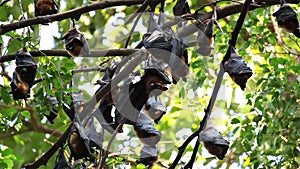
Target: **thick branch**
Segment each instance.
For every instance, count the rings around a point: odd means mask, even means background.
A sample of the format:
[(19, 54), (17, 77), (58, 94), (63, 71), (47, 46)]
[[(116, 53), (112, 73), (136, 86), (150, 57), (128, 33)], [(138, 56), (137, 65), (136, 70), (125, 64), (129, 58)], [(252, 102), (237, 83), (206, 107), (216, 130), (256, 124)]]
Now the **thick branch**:
[[(132, 5), (141, 4), (145, 1), (142, 0), (116, 0), (112, 1), (107, 1), (95, 3), (83, 6), (69, 11), (57, 14), (42, 16), (37, 17), (28, 19), (29, 20), (21, 21), (9, 24), (4, 24), (0, 25), (0, 35), (1, 35), (10, 31), (22, 28), (33, 25), (40, 24), (44, 24), (49, 22), (58, 21), (69, 18), (74, 18), (74, 16), (80, 16), (80, 15), (91, 11), (96, 10), (102, 9), (115, 6), (120, 6), (124, 5), (128, 6)], [(230, 5), (220, 8), (217, 10), (218, 18), (222, 18), (236, 13), (240, 12), (242, 5), (243, 4), (232, 4), (234, 5)], [(258, 5), (259, 4), (266, 6), (270, 6), (273, 5), (280, 4), (280, 0), (257, 0), (255, 1)], [(292, 3), (296, 4), (299, 3), (299, 0), (287, 0), (287, 3)], [(177, 23), (173, 22), (172, 25)], [(155, 0), (158, 1), (160, 0)]]
[[(129, 6), (134, 5), (141, 4), (145, 1), (143, 0), (106, 0), (106, 1), (90, 4), (65, 12), (60, 13), (51, 15), (35, 17), (24, 21), (21, 21), (9, 24), (1, 25), (0, 28), (0, 35), (1, 35), (13, 30), (22, 28), (33, 25), (39, 24), (43, 24), (55, 21), (60, 21), (69, 18), (79, 17), (81, 15), (88, 12), (96, 10), (103, 9), (116, 6), (124, 6), (122, 5)], [(160, 0), (156, 0), (154, 1), (158, 1)]]
[[(221, 19), (228, 16), (239, 13), (241, 12), (243, 5), (242, 3), (233, 3), (223, 7), (217, 8), (217, 13), (218, 19)], [(193, 17), (197, 18), (202, 21), (211, 18), (212, 14), (212, 12), (207, 12), (209, 13), (199, 14), (201, 13), (195, 14), (188, 14), (184, 15), (180, 18), (175, 19), (165, 23), (162, 28), (165, 29), (170, 27), (178, 23), (183, 19)], [(254, 9), (280, 4), (280, 0), (256, 0), (255, 2), (250, 5), (250, 7), (249, 11), (252, 10), (256, 10)], [(199, 29), (194, 25), (199, 23), (198, 22), (194, 22), (196, 23), (189, 25), (177, 32), (178, 36), (181, 37), (187, 36), (199, 30)], [(296, 4), (299, 3), (299, 0), (287, 0), (287, 3), (292, 3)]]
[[(107, 50), (94, 50), (90, 51), (91, 53), (90, 57), (95, 57), (114, 56), (127, 56), (139, 50), (137, 49), (111, 49)], [(68, 57), (72, 57), (72, 56), (68, 54), (66, 50), (33, 50), (28, 52), (34, 57), (45, 56), (59, 56)], [(0, 57), (0, 62), (4, 62), (14, 60), (16, 55), (14, 54), (10, 54)]]

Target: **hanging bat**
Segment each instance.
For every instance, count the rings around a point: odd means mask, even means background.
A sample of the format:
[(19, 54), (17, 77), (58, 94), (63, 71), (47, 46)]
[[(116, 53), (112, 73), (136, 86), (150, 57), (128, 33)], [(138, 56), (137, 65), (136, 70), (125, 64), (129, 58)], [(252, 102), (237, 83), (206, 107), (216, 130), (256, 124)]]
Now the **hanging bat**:
[(83, 158), (91, 157), (92, 152), (90, 139), (89, 138), (87, 135), (87, 131), (86, 130), (79, 121), (78, 116), (76, 115), (73, 121), (74, 125), (73, 126), (73, 130), (72, 130), (68, 140), (68, 144), (71, 151), (71, 155), (73, 156), (75, 160)]
[(218, 24), (217, 19), (217, 3), (214, 3), (213, 6), (213, 11), (212, 18), (208, 20), (204, 21), (204, 23), (206, 23), (204, 30), (200, 30), (198, 34), (197, 40), (197, 44), (199, 48), (195, 51), (203, 56), (211, 56), (212, 53), (214, 48), (213, 49), (214, 39), (214, 23), (223, 33), (223, 31), (220, 25)]
[(164, 91), (169, 90), (165, 85), (171, 83), (168, 77), (164, 72), (164, 71), (159, 69), (155, 67), (149, 67), (145, 69), (145, 74), (141, 77), (140, 81), (135, 83), (131, 82), (128, 84), (124, 85), (121, 89), (116, 102), (115, 105), (117, 109), (116, 112), (116, 118), (118, 123), (128, 124), (135, 125), (141, 110), (150, 96), (158, 96)]
[(226, 73), (227, 71), (229, 75), (235, 83), (239, 85), (243, 91), (245, 89), (247, 80), (253, 75), (251, 68), (247, 67), (247, 65), (245, 61), (243, 60), (241, 56), (237, 54), (234, 48), (234, 47), (231, 46), (231, 54), (229, 59), (224, 64), (224, 69)]
[(191, 13), (190, 10), (188, 3), (188, 2), (185, 1), (187, 0), (177, 0), (177, 2), (173, 8), (173, 12), (175, 16), (179, 16), (189, 13)]
[(272, 15), (276, 17), (279, 26), (288, 32), (293, 33), (296, 37), (300, 38), (300, 27), (298, 18), (298, 14), (291, 8), (291, 6), (285, 3), (280, 7), (281, 8)]
[(169, 63), (171, 70), (172, 79), (173, 84), (177, 84), (177, 83), (180, 79), (184, 79), (182, 80), (186, 81), (186, 76), (188, 75), (189, 71), (188, 54), (184, 44), (180, 43), (180, 45), (177, 45), (176, 49), (177, 49), (181, 50), (176, 52), (177, 54), (170, 57)]
[(148, 167), (148, 168), (152, 168), (153, 164), (154, 165), (158, 158), (158, 150), (157, 145), (151, 146), (144, 145), (141, 151), (140, 158), (137, 162), (137, 163), (141, 163)]
[(170, 39), (170, 38), (165, 32), (158, 30), (156, 30), (151, 33), (147, 33), (143, 35), (143, 44), (144, 46), (147, 50), (155, 59), (159, 60), (163, 60), (166, 62), (168, 62), (172, 49), (172, 45)]
[(200, 139), (204, 144), (205, 148), (207, 149), (210, 154), (217, 156), (218, 159), (222, 160), (225, 156), (229, 147), (229, 142), (223, 138), (221, 134), (215, 128), (211, 127), (208, 127), (199, 133)]
[(79, 133), (77, 132), (79, 131), (72, 131), (72, 133), (70, 135), (68, 143), (72, 154), (73, 155), (75, 160), (90, 156), (90, 153), (86, 147), (83, 139), (81, 138)]
[(20, 80), (20, 78), (16, 72), (14, 72), (13, 75), (13, 77), (10, 85), (12, 90), (13, 99), (15, 100), (22, 99), (30, 97), (30, 89), (28, 84)]
[(75, 116), (75, 114), (80, 114), (83, 109), (83, 96), (82, 91), (78, 91), (80, 92), (72, 92), (71, 95), (72, 101), (69, 106), (67, 103), (63, 103), (63, 105), (62, 103), (63, 109), (70, 119), (71, 120), (73, 121)]
[(214, 20), (212, 19), (210, 20), (209, 20), (204, 30), (205, 31), (201, 30), (198, 32), (197, 43), (197, 44), (199, 48), (195, 51), (198, 53), (202, 55), (203, 56), (209, 56), (211, 55), (214, 48), (213, 47), (214, 39), (213, 34), (213, 30)]
[(19, 52), (17, 52), (16, 57), (16, 66), (11, 83), (10, 86), (11, 84), (12, 91), (11, 91), (14, 100), (23, 99), (30, 97), (30, 89), (33, 85), (36, 73), (37, 66), (33, 58), (30, 54), (26, 49), (27, 48), (23, 48), (23, 50)]
[[(166, 84), (170, 84), (170, 81), (168, 77), (163, 70), (157, 69), (158, 68), (154, 68), (150, 67), (152, 68), (145, 68), (145, 73), (143, 77), (141, 78), (144, 78), (146, 90), (147, 99), (145, 100), (148, 100), (148, 97), (154, 96), (158, 96), (164, 91), (168, 90), (168, 87), (167, 89)], [(147, 102), (145, 101), (143, 105)]]
[(74, 23), (73, 25), (68, 32), (63, 35), (62, 40), (65, 40), (65, 47), (68, 52), (71, 56), (90, 56), (89, 46), (88, 45), (87, 41), (82, 33), (74, 27)]
[(157, 144), (160, 141), (161, 137), (161, 132), (154, 127), (151, 121), (143, 111), (141, 111), (139, 116), (137, 122), (134, 126), (134, 130), (135, 130), (138, 137), (142, 143), (146, 145), (153, 146)]
[(56, 1), (54, 0), (34, 0), (35, 10), (35, 16), (43, 16), (47, 15), (56, 14), (58, 11), (58, 5)]
[[(98, 114), (99, 120), (100, 123), (103, 128), (111, 133), (113, 133), (119, 124), (116, 122), (112, 116), (112, 112), (115, 98), (118, 94), (119, 93), (119, 89), (120, 88), (116, 87), (112, 89), (111, 90), (106, 96), (104, 96), (99, 105), (98, 109), (100, 112), (100, 114)], [(104, 75), (99, 81), (98, 79), (96, 84), (99, 84), (100, 86), (96, 93), (100, 90), (107, 84), (109, 83), (109, 82), (112, 78), (117, 67), (118, 66), (113, 66), (115, 67), (106, 67)], [(121, 129), (118, 131), (121, 133), (124, 131)]]

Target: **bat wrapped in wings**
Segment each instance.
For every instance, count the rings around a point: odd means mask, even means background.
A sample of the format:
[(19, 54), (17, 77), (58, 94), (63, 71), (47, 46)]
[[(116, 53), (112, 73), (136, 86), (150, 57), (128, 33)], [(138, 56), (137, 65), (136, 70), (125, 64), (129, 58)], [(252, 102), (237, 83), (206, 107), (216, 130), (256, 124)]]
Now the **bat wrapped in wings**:
[(68, 52), (71, 56), (90, 56), (89, 46), (88, 45), (87, 41), (84, 36), (79, 30), (75, 28), (74, 21), (73, 22), (72, 20), (73, 24), (68, 32), (63, 35), (62, 40), (65, 40), (65, 47)]
[(245, 61), (243, 60), (241, 56), (237, 54), (234, 48), (234, 47), (231, 46), (231, 51), (230, 58), (225, 62), (224, 66), (225, 72), (229, 72), (228, 73), (234, 82), (240, 86), (243, 91), (245, 89), (247, 80), (253, 75), (251, 68), (247, 67), (247, 65)]
[(47, 15), (56, 14), (58, 11), (58, 5), (56, 1), (54, 0), (34, 0), (35, 10), (35, 16), (43, 16)]
[(298, 14), (291, 8), (291, 6), (285, 3), (280, 7), (281, 8), (272, 15), (276, 17), (279, 26), (286, 30), (288, 32), (293, 33), (296, 37), (300, 38), (300, 27), (298, 18)]
[(30, 54), (26, 49), (27, 48), (23, 48), (23, 50), (19, 52), (17, 52), (16, 57), (16, 66), (11, 83), (12, 94), (14, 100), (23, 99), (30, 97), (30, 88), (33, 86), (36, 73), (37, 66), (33, 58)]
[(200, 139), (204, 144), (205, 148), (207, 149), (210, 154), (217, 156), (218, 159), (222, 160), (225, 156), (229, 147), (229, 142), (223, 138), (221, 134), (215, 128), (210, 126), (210, 127), (205, 128), (204, 130), (200, 132), (199, 137), (200, 135)]

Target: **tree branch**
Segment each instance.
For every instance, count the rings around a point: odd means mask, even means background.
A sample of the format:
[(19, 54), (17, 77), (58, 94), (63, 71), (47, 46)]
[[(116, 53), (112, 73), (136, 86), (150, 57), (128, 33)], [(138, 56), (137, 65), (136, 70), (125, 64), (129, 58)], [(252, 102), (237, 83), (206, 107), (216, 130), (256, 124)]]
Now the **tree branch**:
[(22, 130), (20, 131), (16, 131), (13, 127), (14, 131), (6, 132), (8, 133), (3, 133), (0, 135), (0, 139), (4, 139), (5, 138), (10, 137), (24, 133), (32, 131), (31, 129)]
[(169, 168), (170, 169), (174, 169), (178, 163), (182, 156), (184, 152), (184, 151), (190, 142), (196, 137), (198, 137), (199, 134), (201, 130), (199, 129), (196, 131), (186, 139), (184, 143), (178, 148), (179, 151), (175, 159)]
[[(28, 128), (28, 131), (35, 131), (41, 133), (47, 133), (52, 135), (56, 137), (60, 137), (62, 134), (62, 133), (51, 128), (41, 125), (38, 120), (36, 116), (36, 114), (32, 107), (27, 105), (26, 107), (23, 107), (15, 105), (10, 105), (0, 104), (0, 107), (3, 108), (14, 108), (19, 111), (26, 111), (26, 110), (30, 112), (30, 122), (23, 121), (24, 125)], [(6, 134), (2, 136), (2, 134), (0, 137), (5, 137), (9, 135), (16, 135), (16, 133), (9, 133), (11, 134)], [(19, 132), (18, 134), (25, 133), (23, 132)]]
[[(69, 11), (57, 14), (50, 15), (44, 16), (40, 16), (28, 19), (24, 21), (21, 21), (8, 24), (4, 24), (0, 25), (0, 35), (1, 35), (13, 30), (22, 28), (33, 25), (39, 24), (43, 24), (55, 21), (60, 21), (69, 18), (74, 18), (74, 16), (79, 16), (82, 14), (95, 10), (103, 9), (116, 6), (120, 6), (124, 5), (129, 6), (134, 5), (141, 4), (145, 1), (141, 0), (113, 0), (111, 1), (105, 1), (91, 4), (80, 7)], [(222, 18), (236, 13), (240, 12), (242, 5), (240, 4), (232, 4), (234, 5), (230, 5), (220, 8), (217, 10), (218, 18)], [(255, 2), (258, 4), (269, 6), (273, 5), (280, 4), (280, 0), (256, 0)], [(287, 0), (288, 3), (292, 3), (296, 4), (299, 3), (299, 0)], [(160, 0), (156, 0), (154, 1), (160, 2)]]
[(6, 3), (10, 1), (11, 0), (4, 0), (0, 3), (0, 7), (4, 5)]
[[(138, 51), (140, 50), (136, 49), (109, 49), (107, 50), (93, 50), (89, 52), (91, 53), (90, 57), (96, 57), (113, 56), (126, 56)], [(71, 54), (70, 56), (66, 50), (59, 49), (57, 50), (33, 50), (28, 52), (34, 57), (47, 56), (57, 56), (68, 57), (72, 57)], [(10, 61), (15, 59), (16, 55), (14, 54), (9, 54), (1, 57), (0, 58), (0, 63)]]
[[(243, 5), (243, 3), (232, 3), (234, 4), (230, 4), (223, 7), (217, 8), (216, 12), (218, 17), (217, 18), (218, 20), (231, 15), (236, 14), (241, 12)], [(162, 30), (170, 27), (180, 22), (186, 18), (192, 18), (190, 17), (196, 18), (202, 21), (211, 18), (213, 12), (210, 12), (206, 13), (202, 13), (188, 14), (184, 15), (179, 18), (175, 18), (175, 19), (167, 22), (162, 26)], [(250, 7), (249, 11), (252, 10), (256, 10), (254, 9), (275, 5), (280, 4), (280, 0), (255, 0), (255, 2), (250, 5)], [(196, 22), (195, 22), (194, 23), (187, 26), (176, 32), (180, 38), (181, 37), (187, 36), (199, 30), (196, 25), (200, 23)], [(299, 3), (299, 0), (287, 0), (288, 3), (292, 3), (296, 4)]]
[(59, 148), (60, 146), (64, 144), (64, 143), (67, 139), (71, 131), (72, 127), (73, 124), (70, 124), (70, 126), (68, 128), (59, 139), (50, 149), (37, 160), (31, 164), (25, 165), (25, 168), (28, 169), (34, 169), (38, 168), (42, 165), (46, 165), (48, 161)]
[[(3, 25), (0, 26), (0, 35), (1, 35), (13, 30), (22, 28), (33, 25), (39, 24), (43, 24), (55, 21), (60, 21), (69, 18), (73, 18), (78, 17), (83, 14), (92, 11), (117, 6), (124, 6), (122, 5), (129, 6), (134, 5), (141, 4), (145, 1), (143, 0), (106, 0), (106, 1), (90, 4), (82, 6), (75, 9), (60, 13), (51, 15), (34, 17), (35, 18), (30, 18), (24, 21), (21, 21)], [(153, 0), (159, 2), (161, 1), (159, 0)]]

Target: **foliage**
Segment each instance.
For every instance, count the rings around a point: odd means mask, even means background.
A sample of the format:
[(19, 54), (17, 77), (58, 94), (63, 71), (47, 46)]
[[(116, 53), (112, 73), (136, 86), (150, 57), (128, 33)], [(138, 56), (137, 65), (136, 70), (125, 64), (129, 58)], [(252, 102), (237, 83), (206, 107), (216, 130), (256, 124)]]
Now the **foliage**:
[[(255, 75), (248, 81), (245, 93), (226, 75), (222, 83), (222, 87), (213, 111), (213, 121), (219, 130), (230, 142), (230, 149), (223, 161), (212, 158), (201, 144), (194, 167), (199, 166), (221, 168), (298, 168), (300, 163), (300, 75), (300, 41), (293, 35), (283, 31), (277, 24), (272, 14), (280, 5), (270, 6), (249, 11), (237, 42), (237, 51), (251, 67)], [(63, 133), (71, 122), (63, 111), (62, 106), (57, 107), (60, 113), (54, 124), (50, 124), (45, 117), (53, 106), (45, 97), (46, 93), (57, 98), (60, 104), (65, 101), (70, 102), (69, 93), (79, 88), (69, 89), (68, 85), (73, 77), (78, 87), (91, 86), (91, 90), (86, 92), (84, 96), (88, 100), (97, 89), (93, 85), (103, 74), (98, 72), (82, 73), (72, 76), (72, 70), (81, 67), (95, 67), (107, 60), (114, 62), (120, 61), (121, 57), (77, 58), (72, 58), (49, 56), (35, 57), (38, 67), (36, 79), (43, 78), (42, 82), (36, 84), (32, 89), (33, 96), (26, 102), (34, 111), (26, 109), (25, 101), (14, 101), (10, 93), (10, 81), (14, 68), (14, 61), (0, 63), (2, 67), (0, 111), (0, 168), (20, 168), (24, 165), (34, 161), (49, 149), (58, 139), (59, 134), (54, 134), (54, 130)], [(239, 15), (235, 14), (222, 19), (218, 20), (224, 32), (215, 28), (215, 40), (213, 57), (203, 57), (195, 52), (196, 46), (188, 49), (190, 57), (190, 72), (186, 82), (180, 81), (160, 97), (168, 107), (168, 112), (155, 127), (162, 132), (162, 138), (158, 145), (160, 153), (160, 161), (164, 164), (170, 165), (176, 156), (177, 149), (192, 132), (198, 129), (213, 88), (220, 63), (227, 49), (230, 36)], [(102, 49), (123, 48), (133, 23), (126, 25), (122, 24), (137, 10), (138, 6), (133, 5), (108, 8), (89, 12), (82, 15), (76, 25), (85, 35), (92, 50)], [(26, 28), (11, 31), (0, 36), (1, 49), (2, 56), (15, 53), (25, 44), (29, 51), (38, 49), (43, 45), (39, 43), (46, 35), (40, 33), (48, 25), (33, 25)], [(126, 127), (127, 137), (121, 138), (112, 146), (113, 150), (123, 149), (132, 152), (127, 157), (108, 158), (107, 163), (110, 167), (122, 168), (129, 165), (127, 158), (137, 159), (141, 148), (141, 144), (136, 137), (132, 127)], [(22, 14), (27, 18), (34, 18), (34, 6), (32, 1), (21, 1), (11, 0), (0, 7), (0, 24), (4, 24), (16, 22), (22, 19)], [(53, 33), (53, 49), (65, 49), (61, 37), (69, 28), (70, 20), (66, 19), (59, 22), (50, 23), (51, 28), (58, 28), (58, 32)], [(131, 39), (130, 48), (134, 48), (146, 31), (148, 18), (146, 13), (142, 18)], [(60, 13), (94, 2), (88, 1), (69, 1), (60, 0)], [(182, 166), (189, 161), (194, 147), (195, 142), (191, 142), (187, 148), (178, 166)], [(204, 1), (189, 0), (192, 12), (203, 5)], [(168, 16), (172, 16), (173, 1), (167, 0), (165, 9)], [(55, 161), (56, 153), (45, 166), (40, 168), (53, 168)], [(300, 4), (292, 4), (293, 9), (300, 12)], [(224, 1), (219, 6), (225, 6), (232, 3)], [(140, 164), (134, 167), (138, 169), (146, 167)], [(200, 12), (211, 11), (209, 7)], [(159, 164), (154, 167), (159, 168)]]

